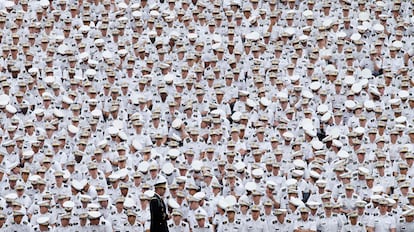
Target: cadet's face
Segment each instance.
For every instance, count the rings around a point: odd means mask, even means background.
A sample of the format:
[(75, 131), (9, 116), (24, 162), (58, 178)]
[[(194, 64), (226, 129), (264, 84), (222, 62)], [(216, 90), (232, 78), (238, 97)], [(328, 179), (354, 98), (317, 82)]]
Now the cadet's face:
[(40, 206), (40, 208), (39, 208), (41, 213), (43, 214), (47, 212), (48, 211), (48, 207), (44, 206)]
[(229, 220), (233, 220), (235, 216), (235, 212), (229, 211), (228, 213), (227, 211), (227, 216)]
[(301, 219), (305, 221), (308, 219), (308, 213), (301, 213)]
[(22, 220), (23, 216), (19, 216), (21, 215), (17, 216), (14, 216), (14, 222), (18, 224), (20, 224)]
[(128, 221), (130, 224), (134, 224), (136, 219), (136, 216), (128, 216)]
[(355, 225), (357, 222), (358, 217), (350, 217), (350, 221), (352, 225)]
[(253, 219), (257, 219), (259, 217), (260, 213), (260, 211), (253, 211), (251, 212), (252, 216)]
[(388, 207), (385, 203), (384, 205), (379, 205), (379, 209), (381, 214), (383, 214), (387, 212)]
[(62, 219), (61, 222), (62, 226), (66, 226), (69, 225), (69, 220), (67, 219)]
[(99, 202), (102, 207), (106, 208), (108, 205), (108, 201), (104, 200), (105, 201), (101, 201)]
[(97, 219), (89, 219), (91, 225), (98, 225), (99, 223), (99, 218), (95, 218)]
[(328, 214), (332, 213), (332, 208), (327, 207), (326, 209), (325, 207), (325, 212)]
[(123, 208), (123, 203), (121, 202), (122, 203), (118, 203), (117, 202), (116, 207), (118, 210), (122, 210)]
[(201, 219), (197, 219), (197, 223), (199, 227), (203, 228), (205, 224), (205, 219), (203, 218)]
[[(198, 208), (200, 204), (199, 203), (198, 201), (191, 201), (190, 206), (192, 210), (193, 208), (193, 210)], [(190, 194), (193, 195), (195, 194)]]

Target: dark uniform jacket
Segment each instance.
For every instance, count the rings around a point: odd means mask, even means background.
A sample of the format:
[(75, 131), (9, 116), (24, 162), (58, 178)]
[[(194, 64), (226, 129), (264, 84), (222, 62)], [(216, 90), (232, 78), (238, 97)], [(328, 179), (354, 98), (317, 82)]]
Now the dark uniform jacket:
[(164, 202), (158, 194), (155, 194), (151, 200), (150, 204), (151, 220), (150, 228), (150, 232), (169, 232), (167, 224), (168, 217), (166, 211), (166, 207)]

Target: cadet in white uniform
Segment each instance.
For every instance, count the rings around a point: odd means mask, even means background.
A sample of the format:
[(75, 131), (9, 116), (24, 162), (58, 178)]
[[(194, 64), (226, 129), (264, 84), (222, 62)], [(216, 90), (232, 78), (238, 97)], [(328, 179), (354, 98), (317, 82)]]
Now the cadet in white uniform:
[(205, 219), (207, 219), (207, 215), (203, 212), (202, 213), (196, 214), (195, 217), (197, 224), (193, 226), (192, 231), (193, 232), (213, 232), (214, 230), (213, 226)]
[(55, 231), (66, 231), (70, 230), (72, 226), (70, 222), (72, 215), (70, 214), (62, 214), (64, 215), (60, 215), (58, 221), (57, 226), (55, 227)]
[(186, 222), (182, 220), (182, 218), (183, 216), (181, 211), (177, 209), (174, 209), (172, 213), (171, 212), (172, 217), (167, 223), (169, 232), (188, 232), (190, 231), (189, 224)]
[(341, 232), (365, 232), (366, 230), (365, 226), (360, 222), (358, 222), (358, 213), (355, 211), (352, 212), (348, 214), (349, 219), (348, 220), (343, 226)]
[(251, 216), (252, 217), (248, 218), (244, 224), (243, 228), (243, 232), (267, 232), (268, 230), (267, 224), (264, 219), (260, 217), (260, 210), (259, 206), (255, 205), (253, 205), (250, 210)]
[(324, 211), (326, 211), (322, 214), (317, 222), (317, 230), (322, 232), (335, 231), (340, 231), (342, 226), (342, 222), (341, 221), (336, 214), (333, 214), (332, 211), (333, 205), (329, 202), (324, 204)]
[(317, 231), (317, 227), (316, 222), (309, 219), (309, 212), (310, 212), (309, 208), (302, 206), (299, 210), (300, 214), (300, 218), (294, 223), (294, 232), (300, 232), (304, 231), (315, 232)]
[(221, 224), (218, 229), (217, 232), (234, 232), (241, 231), (243, 227), (242, 221), (238, 218), (236, 218), (236, 210), (233, 206), (229, 206), (226, 210), (226, 212), (227, 218), (221, 222)]
[(376, 213), (372, 215), (368, 223), (367, 227), (367, 231), (372, 232), (395, 232), (396, 230), (396, 223), (394, 217), (388, 214), (387, 210), (388, 206), (388, 201), (384, 199), (383, 199), (379, 201), (379, 213), (377, 216)]
[(88, 213), (89, 223), (87, 224), (89, 229), (89, 230), (93, 231), (93, 230), (105, 232), (112, 232), (112, 227), (110, 223), (102, 218), (101, 217), (101, 213), (98, 211), (89, 211)]
[(90, 229), (88, 225), (87, 226), (88, 213), (83, 213), (79, 215), (79, 222), (74, 224), (72, 227), (73, 229), (73, 231), (84, 232), (88, 232)]
[(27, 221), (23, 220), (22, 220), (25, 214), (23, 214), (25, 213), (21, 210), (17, 211), (14, 211), (13, 214), (13, 220), (9, 223), (5, 225), (5, 227), (4, 231), (7, 232), (13, 232), (17, 231), (22, 232), (30, 232), (32, 231), (32, 227), (31, 226)]
[(127, 220), (123, 225), (121, 230), (125, 231), (136, 232), (144, 232), (144, 226), (137, 220), (137, 215), (134, 211), (130, 210), (128, 210), (126, 214), (127, 214)]
[(410, 210), (406, 210), (403, 214), (402, 212), (402, 216), (399, 220), (397, 224), (397, 232), (403, 232), (414, 231), (414, 210), (412, 209)]
[(287, 219), (286, 218), (287, 209), (277, 209), (276, 211), (275, 209), (276, 220), (272, 221), (271, 223), (272, 223), (269, 228), (269, 231), (292, 231), (293, 229), (293, 224), (291, 220)]

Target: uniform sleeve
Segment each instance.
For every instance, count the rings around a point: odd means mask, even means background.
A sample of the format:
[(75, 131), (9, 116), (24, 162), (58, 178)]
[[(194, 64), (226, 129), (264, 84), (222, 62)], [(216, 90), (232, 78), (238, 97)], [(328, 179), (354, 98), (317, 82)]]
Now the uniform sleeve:
[(148, 136), (145, 136), (145, 139), (146, 141), (145, 140), (146, 146), (152, 146), (152, 142), (150, 136), (146, 135)]
[(344, 227), (340, 219), (338, 217), (337, 219), (338, 229), (341, 230), (342, 230), (343, 226)]
[(392, 229), (396, 229), (396, 221), (394, 217), (390, 217), (390, 223), (391, 221), (390, 228)]

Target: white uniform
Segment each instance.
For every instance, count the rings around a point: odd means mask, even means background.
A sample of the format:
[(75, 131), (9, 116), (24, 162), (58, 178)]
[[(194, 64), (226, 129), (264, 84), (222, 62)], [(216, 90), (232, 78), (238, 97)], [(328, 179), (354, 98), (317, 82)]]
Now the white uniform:
[(205, 227), (199, 227), (198, 225), (194, 225), (194, 228), (193, 226), (192, 232), (213, 232), (214, 230), (212, 225), (206, 223), (204, 226)]
[(237, 232), (242, 230), (243, 228), (242, 221), (239, 219), (234, 220), (236, 221), (230, 222), (227, 219), (223, 221), (222, 222), (220, 226), (217, 231), (218, 232)]
[(406, 222), (404, 218), (401, 218), (397, 224), (397, 232), (405, 232), (414, 231), (414, 221), (412, 222)]
[(283, 223), (280, 222), (276, 219), (271, 222), (271, 224), (268, 229), (269, 229), (269, 232), (272, 231), (278, 232), (287, 231), (293, 231), (293, 225), (291, 220), (287, 219), (285, 219)]
[(316, 231), (317, 229), (317, 227), (316, 222), (310, 219), (306, 220), (308, 221), (303, 221), (303, 220), (299, 218), (294, 224), (294, 230), (298, 229), (302, 229)]
[(171, 218), (168, 222), (168, 228), (169, 232), (189, 232), (189, 224), (187, 222), (181, 221), (177, 226)]
[(375, 232), (389, 232), (391, 228), (396, 228), (396, 223), (394, 217), (391, 216), (387, 214), (383, 215), (379, 215), (373, 214), (370, 219), (368, 223), (367, 227), (373, 227)]
[(121, 231), (138, 232), (144, 232), (144, 226), (140, 223), (137, 221), (133, 224), (131, 224), (128, 222), (124, 223), (122, 227)]
[(29, 223), (27, 221), (23, 221), (19, 224), (18, 224), (14, 222), (9, 223), (11, 224), (6, 224), (6, 226), (4, 230), (1, 231), (8, 232), (18, 232), (16, 231), (23, 232), (32, 232), (33, 230)]
[(326, 217), (326, 215), (321, 215), (319, 220), (317, 224), (317, 230), (322, 232), (335, 231), (340, 231), (342, 227), (342, 223), (340, 219), (338, 218), (336, 214), (334, 214), (329, 217)]
[(245, 223), (243, 227), (243, 232), (267, 232), (268, 230), (267, 225), (264, 219), (263, 218), (259, 218), (256, 220), (251, 219), (253, 218), (248, 218)]
[(353, 225), (351, 223), (347, 222), (343, 225), (341, 232), (365, 232), (366, 230), (365, 226), (362, 223), (358, 222), (357, 224)]

